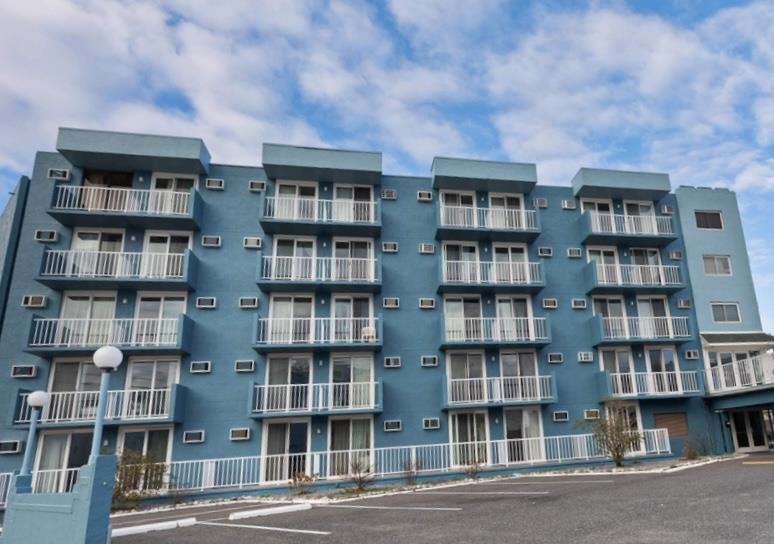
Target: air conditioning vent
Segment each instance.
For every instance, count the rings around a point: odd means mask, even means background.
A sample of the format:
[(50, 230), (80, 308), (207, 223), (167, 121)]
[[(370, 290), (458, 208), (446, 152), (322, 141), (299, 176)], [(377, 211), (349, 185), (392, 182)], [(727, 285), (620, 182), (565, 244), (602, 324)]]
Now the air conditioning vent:
[(564, 354), (559, 352), (550, 352), (552, 353), (548, 353), (547, 359), (549, 363), (554, 364), (563, 363), (564, 361)]
[(582, 256), (582, 248), (573, 247), (571, 248), (567, 248), (567, 257), (572, 258), (581, 258)]
[(47, 170), (47, 175), (48, 179), (59, 181), (66, 181), (70, 179), (70, 173), (69, 169), (62, 169), (52, 168)]
[(21, 453), (22, 449), (22, 441), (16, 440), (10, 441), (0, 441), (0, 455), (4, 455)]
[(384, 200), (397, 200), (398, 196), (398, 194), (397, 190), (393, 189), (383, 189), (381, 192), (381, 199)]
[(436, 417), (432, 417), (430, 418), (423, 418), (422, 423), (422, 428), (425, 430), (435, 430), (440, 429), (440, 418)]
[(681, 309), (688, 309), (692, 307), (692, 304), (691, 299), (679, 299), (677, 303), (677, 307)]
[(51, 230), (34, 230), (34, 240), (41, 242), (47, 242), (52, 243), (58, 241), (58, 235), (57, 231)]
[(383, 242), (382, 245), (382, 251), (385, 253), (397, 253), (399, 248), (399, 246), (398, 242)]
[(11, 377), (19, 379), (34, 378), (37, 374), (37, 366), (33, 364), (19, 364), (17, 365), (12, 365), (11, 370)]
[(207, 373), (211, 372), (211, 361), (191, 361), (189, 370), (191, 374)]
[(240, 373), (249, 373), (254, 372), (255, 368), (255, 360), (236, 360), (234, 367), (235, 372)]
[(678, 250), (674, 250), (676, 251), (670, 251), (669, 254), (669, 258), (672, 260), (682, 260), (683, 258), (683, 252)]
[(571, 305), (572, 309), (586, 309), (587, 307), (587, 300), (584, 298), (573, 298), (571, 302)]
[(262, 238), (258, 237), (243, 237), (243, 247), (249, 249), (260, 249), (262, 246)]
[(431, 243), (420, 243), (419, 246), (419, 253), (422, 254), (434, 254), (435, 252), (435, 245)]
[(593, 362), (594, 358), (594, 356), (593, 352), (578, 352), (577, 355), (577, 361), (580, 362), (586, 363)]
[(401, 420), (384, 420), (384, 432), (397, 432), (402, 430), (402, 424)]
[(553, 255), (553, 249), (550, 247), (539, 247), (538, 250), (538, 256), (543, 257), (552, 257)]
[(399, 308), (400, 304), (400, 299), (397, 297), (385, 297), (382, 301), (383, 308), (388, 309), (395, 309)]
[(197, 297), (195, 302), (196, 308), (205, 309), (212, 309), (216, 308), (217, 302), (216, 297)]
[(436, 303), (435, 299), (431, 298), (420, 298), (419, 301), (419, 308), (422, 309), (434, 309), (436, 305)]
[(700, 355), (699, 351), (697, 350), (686, 350), (684, 353), (684, 358), (687, 360), (695, 360), (699, 359)]
[(663, 205), (661, 208), (661, 213), (667, 215), (672, 215), (674, 212), (674, 207), (670, 205)]
[(383, 364), (385, 368), (396, 368), (401, 367), (401, 358), (398, 356), (388, 356), (384, 357)]
[(417, 200), (423, 202), (429, 202), (433, 200), (433, 193), (430, 191), (418, 191), (417, 194)]
[(438, 357), (434, 355), (423, 355), (420, 359), (420, 365), (423, 367), (438, 367)]
[(588, 409), (584, 410), (584, 419), (587, 420), (596, 420), (600, 419), (600, 410), (598, 409)]
[(221, 237), (217, 235), (203, 235), (201, 238), (201, 245), (204, 247), (213, 248), (217, 248), (221, 247)]
[(47, 297), (44, 295), (24, 295), (22, 299), (21, 306), (27, 308), (45, 308), (47, 304)]
[(250, 428), (231, 428), (229, 431), (229, 441), (246, 441), (250, 439)]
[(576, 201), (573, 199), (566, 199), (561, 201), (561, 205), (562, 209), (569, 210), (573, 210), (577, 208)]
[(187, 444), (202, 443), (205, 441), (205, 430), (196, 430), (194, 431), (183, 431), (183, 443)]
[(249, 309), (258, 308), (259, 303), (258, 302), (258, 297), (239, 297), (239, 308), (245, 309)]
[(558, 308), (558, 300), (555, 298), (546, 298), (542, 300), (542, 304), (543, 308), (548, 309), (554, 309)]
[(261, 192), (265, 191), (266, 185), (265, 181), (259, 180), (248, 180), (248, 187), (249, 191), (254, 192)]
[(545, 198), (537, 198), (533, 199), (533, 204), (535, 208), (547, 208), (548, 206), (548, 200)]
[(224, 190), (225, 185), (225, 181), (223, 179), (215, 178), (207, 178), (205, 181), (205, 185), (206, 189), (211, 190)]
[(569, 420), (569, 412), (567, 411), (554, 411), (552, 415), (553, 421), (556, 422), (568, 422)]

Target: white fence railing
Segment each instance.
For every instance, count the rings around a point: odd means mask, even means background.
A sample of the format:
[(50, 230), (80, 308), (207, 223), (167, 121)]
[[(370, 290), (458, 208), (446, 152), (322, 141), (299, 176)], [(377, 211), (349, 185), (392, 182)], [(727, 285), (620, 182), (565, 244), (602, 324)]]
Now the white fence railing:
[(680, 267), (671, 265), (666, 266), (648, 265), (618, 265), (596, 264), (597, 284), (605, 286), (681, 286)]
[(377, 282), (379, 277), (375, 258), (340, 258), (264, 256), (262, 261), (261, 276), (263, 280), (300, 280), (325, 282), (336, 281), (348, 281)]
[(7, 500), (13, 475), (13, 473), (0, 473), (0, 507), (4, 507), (7, 502)]
[(369, 318), (263, 318), (258, 320), (258, 328), (256, 342), (260, 344), (333, 344), (337, 343), (356, 344), (371, 344), (379, 341), (378, 318)]
[(303, 197), (266, 197), (264, 217), (277, 220), (288, 220), (327, 223), (351, 223), (376, 224), (380, 221), (377, 212), (377, 202), (373, 201), (339, 200), (327, 200)]
[[(163, 389), (144, 389), (114, 390), (108, 392), (105, 420), (163, 419), (170, 415), (171, 388)], [(76, 391), (74, 392), (51, 392), (49, 403), (42, 409), (40, 419), (41, 423), (59, 423), (95, 420), (99, 391)], [(32, 414), (32, 409), (27, 403), (28, 394), (21, 394), (21, 402), (16, 423), (30, 423)]]
[(292, 412), (318, 410), (351, 410), (375, 408), (377, 403), (377, 388), (378, 382), (350, 382), (344, 383), (261, 385), (255, 385), (255, 403), (252, 411), (261, 413), (272, 412)]
[(453, 379), (447, 379), (447, 399), (450, 404), (472, 404), (488, 402), (518, 402), (523, 401), (528, 402), (545, 400), (552, 398), (552, 376), (523, 376)]
[[(345, 477), (356, 471), (369, 472), (375, 477), (399, 476), (411, 471), (420, 474), (461, 470), (472, 464), (482, 465), (480, 468), (569, 463), (606, 459), (607, 455), (590, 434), (573, 435), (479, 442), (390, 447), (355, 450), (340, 450), (293, 453), (247, 457), (212, 459), (163, 463), (151, 469), (154, 474), (164, 473), (163, 478), (153, 478), (157, 483), (154, 489), (144, 488), (147, 493), (161, 493), (185, 490), (196, 491), (219, 488), (239, 488), (264, 484), (285, 484), (298, 474), (311, 475), (321, 480)], [(666, 428), (641, 431), (639, 445), (631, 450), (630, 455), (655, 455), (672, 453)]]
[(163, 190), (148, 190), (91, 186), (58, 186), (53, 207), (58, 210), (89, 211), (115, 213), (130, 213), (160, 215), (189, 215), (192, 192), (183, 192)]
[(52, 469), (32, 471), (32, 493), (67, 493), (71, 492), (78, 478), (80, 468), (70, 468), (66, 469)]
[(711, 367), (707, 376), (708, 388), (711, 393), (720, 393), (774, 384), (774, 357), (770, 354), (761, 354), (753, 357)]
[(611, 234), (640, 235), (674, 235), (671, 217), (650, 215), (634, 216), (618, 214), (612, 214), (589, 211), (589, 213), (592, 233)]
[(443, 260), (443, 281), (450, 283), (479, 284), (524, 285), (538, 284), (543, 282), (542, 267), (540, 263), (534, 262), (497, 262), (451, 261)]
[(45, 255), (41, 276), (88, 278), (150, 278), (171, 279), (182, 278), (184, 274), (183, 266), (185, 258), (185, 254), (127, 252), (83, 251), (77, 250), (48, 250)]
[(693, 393), (700, 393), (699, 373), (695, 371), (666, 371), (662, 372), (611, 373), (609, 373), (610, 390), (613, 397), (624, 397), (642, 395), (651, 395), (655, 396), (662, 395)]
[(543, 318), (466, 318), (445, 316), (445, 340), (453, 342), (500, 341), (523, 342), (548, 340), (547, 319)]
[(534, 210), (522, 210), (499, 208), (479, 208), (464, 206), (458, 206), (440, 205), (440, 221), (442, 226), (470, 228), (483, 228), (499, 230), (525, 231), (538, 229), (537, 214)]
[(689, 337), (688, 317), (602, 317), (602, 334), (604, 340), (649, 339), (672, 339)]
[(93, 319), (44, 318), (34, 319), (30, 347), (87, 347), (107, 345), (126, 346), (173, 346), (178, 343), (180, 332), (180, 320), (176, 318), (153, 319), (133, 318)]

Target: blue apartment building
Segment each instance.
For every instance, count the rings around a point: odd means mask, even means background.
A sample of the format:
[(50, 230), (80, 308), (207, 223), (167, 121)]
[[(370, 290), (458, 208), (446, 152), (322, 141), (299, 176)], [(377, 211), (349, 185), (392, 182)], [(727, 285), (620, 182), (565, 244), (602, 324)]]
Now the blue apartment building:
[(39, 492), (68, 492), (89, 455), (99, 379), (90, 354), (107, 343), (122, 349), (125, 362), (111, 376), (103, 451), (142, 453), (165, 467), (164, 488), (200, 492), (284, 489), (300, 473), (334, 484), (363, 469), (388, 479), (412, 471), (427, 475), (463, 473), (472, 465), (492, 472), (604, 460), (583, 423), (604, 416), (612, 400), (641, 439), (630, 455), (646, 459), (681, 454), (687, 441), (709, 453), (774, 449), (774, 337), (762, 331), (736, 199), (729, 190), (671, 186), (668, 175), (582, 168), (566, 187), (538, 184), (536, 165), (435, 157), (428, 178), (384, 174), (381, 153), (263, 144), (262, 167), (214, 164), (200, 139), (61, 128), (55, 152), (38, 152), (31, 176), (20, 181), (0, 221), (0, 400), (0, 498), (11, 474), (20, 467), (31, 416), (26, 394), (39, 388), (52, 393), (40, 423), (32, 486)]

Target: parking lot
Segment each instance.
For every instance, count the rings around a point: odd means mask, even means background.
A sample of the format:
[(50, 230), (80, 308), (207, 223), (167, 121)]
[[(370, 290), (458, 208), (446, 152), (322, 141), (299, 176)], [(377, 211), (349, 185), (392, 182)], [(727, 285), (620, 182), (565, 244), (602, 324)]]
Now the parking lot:
[[(669, 474), (642, 474), (545, 477), (520, 477), (434, 488), (402, 494), (362, 499), (316, 507), (309, 510), (231, 521), (229, 515), (239, 511), (256, 509), (256, 504), (220, 505), (154, 514), (154, 518), (170, 519), (196, 517), (197, 525), (166, 531), (113, 538), (116, 544), (163, 543), (209, 544), (272, 543), (365, 542), (372, 544), (403, 542), (417, 543), (452, 542), (596, 543), (600, 542), (623, 543), (771, 543), (774, 536), (774, 456), (750, 456), (740, 460), (727, 461)], [(146, 517), (114, 517), (113, 526), (128, 526)]]

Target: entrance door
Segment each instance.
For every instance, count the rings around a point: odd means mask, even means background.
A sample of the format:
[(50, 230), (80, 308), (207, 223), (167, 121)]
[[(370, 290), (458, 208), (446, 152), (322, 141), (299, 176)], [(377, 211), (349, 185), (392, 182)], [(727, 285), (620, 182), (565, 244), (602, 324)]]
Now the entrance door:
[(141, 345), (154, 344), (174, 344), (177, 339), (177, 321), (180, 315), (185, 314), (186, 304), (186, 297), (182, 295), (140, 295), (137, 305), (136, 314), (136, 321), (134, 331), (134, 343)]
[(497, 311), (499, 335), (499, 339), (512, 341), (517, 340), (528, 340), (534, 337), (529, 317), (530, 311), (528, 298), (518, 297), (498, 297), (497, 302)]
[(658, 249), (652, 248), (631, 248), (630, 252), (632, 264), (637, 265), (634, 270), (633, 279), (637, 284), (652, 285), (658, 285), (663, 283), (660, 255)]
[(123, 233), (119, 232), (87, 231), (79, 230), (74, 233), (71, 248), (72, 253), (65, 274), (82, 277), (114, 277), (120, 270), (120, 255), (123, 245)]
[(330, 421), (330, 446), (329, 471), (332, 476), (346, 475), (352, 473), (368, 473), (371, 469), (371, 418), (358, 418), (356, 419), (334, 419)]
[(473, 341), (483, 339), (483, 331), (481, 313), (480, 299), (476, 297), (450, 297), (445, 300), (445, 315), (446, 339), (454, 341)]
[(539, 400), (541, 396), (541, 388), (537, 377), (536, 358), (534, 352), (504, 352), (500, 354), (501, 368), (501, 387), (499, 392), (502, 400)]
[(333, 341), (348, 343), (364, 341), (373, 335), (369, 334), (364, 335), (364, 329), (373, 327), (371, 312), (371, 298), (367, 296), (334, 296), (334, 311), (332, 327)]
[(608, 201), (581, 200), (581, 208), (582, 212), (590, 212), (591, 218), (592, 231), (597, 232), (616, 232), (616, 226), (612, 212), (612, 203)]
[(372, 222), (372, 199), (370, 186), (351, 186), (337, 185), (334, 192), (333, 213), (333, 220), (340, 222)]
[(629, 334), (628, 327), (628, 321), (626, 318), (623, 299), (618, 298), (597, 297), (593, 299), (594, 314), (602, 316), (603, 328), (603, 333), (606, 338), (627, 338)]
[(657, 233), (655, 216), (652, 202), (627, 202), (625, 205), (626, 224), (627, 232), (641, 234), (653, 234)]
[[(624, 421), (624, 425), (630, 432), (639, 434), (642, 438), (642, 429), (640, 421), (639, 405), (633, 402), (628, 402), (618, 406), (616, 415), (622, 417)], [(630, 448), (629, 452), (634, 453), (644, 453), (644, 441), (641, 437), (638, 444), (631, 448)], [(612, 410), (608, 405), (607, 410), (609, 417), (613, 415)]]
[[(179, 361), (174, 360), (135, 360), (130, 362), (127, 383), (129, 391), (124, 393), (121, 405), (121, 413), (114, 414), (123, 418), (142, 418), (165, 417), (169, 415), (169, 403), (172, 385), (177, 382), (179, 371)], [(120, 406), (110, 406), (116, 413)]]
[(372, 252), (372, 242), (369, 240), (336, 240), (334, 243), (334, 261), (332, 265), (333, 280), (340, 281), (374, 281), (374, 270)]
[(288, 183), (278, 183), (277, 192), (277, 196), (275, 204), (275, 218), (313, 221), (317, 219), (317, 186)]
[(48, 404), (43, 410), (43, 418), (52, 421), (90, 421), (96, 419), (96, 412), (101, 371), (91, 361), (71, 362), (64, 362), (58, 361), (54, 364), (50, 390), (53, 394)]
[(515, 195), (492, 195), (490, 198), (490, 228), (503, 229), (522, 229), (526, 227), (523, 215), (523, 202), (521, 196)]
[(539, 408), (528, 408), (504, 409), (505, 428), (508, 460), (509, 463), (534, 462), (543, 459), (543, 446), (541, 436), (541, 417)]
[(443, 225), (467, 227), (474, 227), (478, 226), (474, 194), (470, 193), (464, 193), (442, 192), (441, 195), (442, 210), (441, 219)]
[(519, 284), (529, 283), (531, 280), (529, 267), (527, 263), (527, 255), (525, 246), (511, 245), (497, 245), (493, 246), (494, 258), (493, 280), (498, 283)]
[(682, 382), (680, 378), (679, 365), (675, 351), (671, 348), (646, 348), (646, 358), (651, 388), (651, 392), (656, 393), (678, 392), (682, 390)]
[(103, 345), (114, 343), (116, 334), (112, 334), (113, 319), (115, 312), (116, 295), (65, 294), (60, 317), (62, 321), (58, 331), (60, 337), (56, 343), (74, 345)]
[(486, 464), (488, 459), (487, 444), (488, 437), (486, 425), (486, 413), (482, 411), (475, 412), (454, 412), (450, 414), (451, 421), (453, 464), (463, 466), (478, 464)]
[(314, 240), (304, 239), (276, 239), (275, 244), (275, 257), (273, 261), (272, 279), (309, 280), (315, 278), (315, 248)]
[(267, 386), (264, 399), (259, 400), (262, 409), (268, 411), (306, 410), (310, 408), (311, 396), (310, 392), (311, 374), (311, 361), (309, 356), (291, 356), (287, 357), (271, 357), (268, 362), (267, 373)]
[(482, 353), (450, 353), (449, 358), (449, 389), (448, 393), (450, 402), (461, 403), (481, 402), (485, 400), (487, 395), (485, 370)]
[(124, 211), (130, 203), (130, 191), (132, 184), (132, 173), (126, 173), (90, 170), (84, 170), (83, 182), (84, 190), (80, 204), (83, 208), (107, 211)]
[(272, 343), (282, 344), (295, 343), (308, 343), (312, 341), (314, 332), (312, 328), (313, 321), (312, 316), (313, 298), (309, 296), (278, 296), (271, 299), (270, 324), (269, 336)]
[(372, 361), (370, 356), (342, 356), (332, 358), (332, 381), (328, 406), (334, 409), (345, 409), (372, 406), (373, 401), (371, 393), (372, 371)]
[(34, 491), (40, 493), (59, 493), (71, 491), (77, 480), (78, 469), (87, 464), (91, 448), (92, 432), (74, 432), (72, 433), (42, 433), (39, 445), (37, 463), (32, 485)]
[(449, 243), (444, 244), (445, 280), (451, 282), (476, 283), (480, 282), (479, 271), (477, 246), (473, 244)]
[(308, 473), (308, 466), (307, 461), (309, 438), (309, 423), (305, 421), (266, 423), (266, 454), (264, 462), (264, 481), (284, 481), (291, 480), (296, 475), (303, 475)]
[(739, 411), (731, 412), (732, 429), (734, 438), (735, 447), (737, 451), (742, 452), (765, 451), (769, 449), (769, 445), (767, 442), (766, 430), (764, 426), (764, 415), (762, 410), (751, 410), (747, 411)]
[(668, 315), (668, 310), (665, 298), (647, 298), (637, 298), (637, 304), (638, 314), (639, 334), (633, 334), (644, 338), (667, 338), (671, 336), (671, 325)]
[(613, 349), (609, 350), (601, 350), (602, 361), (603, 369), (609, 373), (612, 393), (619, 396), (634, 395), (638, 392), (635, 385), (634, 367), (631, 358), (631, 352), (627, 349)]
[(138, 465), (137, 470), (125, 471), (124, 479), (131, 479), (132, 486), (139, 491), (150, 490), (158, 490), (164, 488), (170, 478), (162, 463), (168, 462), (170, 454), (170, 428), (139, 429), (133, 428), (128, 430), (124, 428), (119, 435), (119, 451), (124, 463)]
[(183, 277), (183, 261), (185, 252), (190, 246), (191, 238), (190, 234), (148, 234), (145, 243), (145, 251), (139, 273), (144, 277)]
[(149, 213), (179, 214), (187, 214), (189, 210), (189, 200), (192, 192), (196, 185), (196, 179), (192, 177), (161, 175), (163, 176), (154, 177), (152, 187), (154, 190), (150, 193), (148, 207)]
[(588, 248), (587, 253), (589, 262), (595, 263), (597, 271), (597, 281), (601, 284), (610, 284), (615, 285), (621, 282), (619, 276), (617, 263), (618, 263), (616, 250), (612, 248)]

